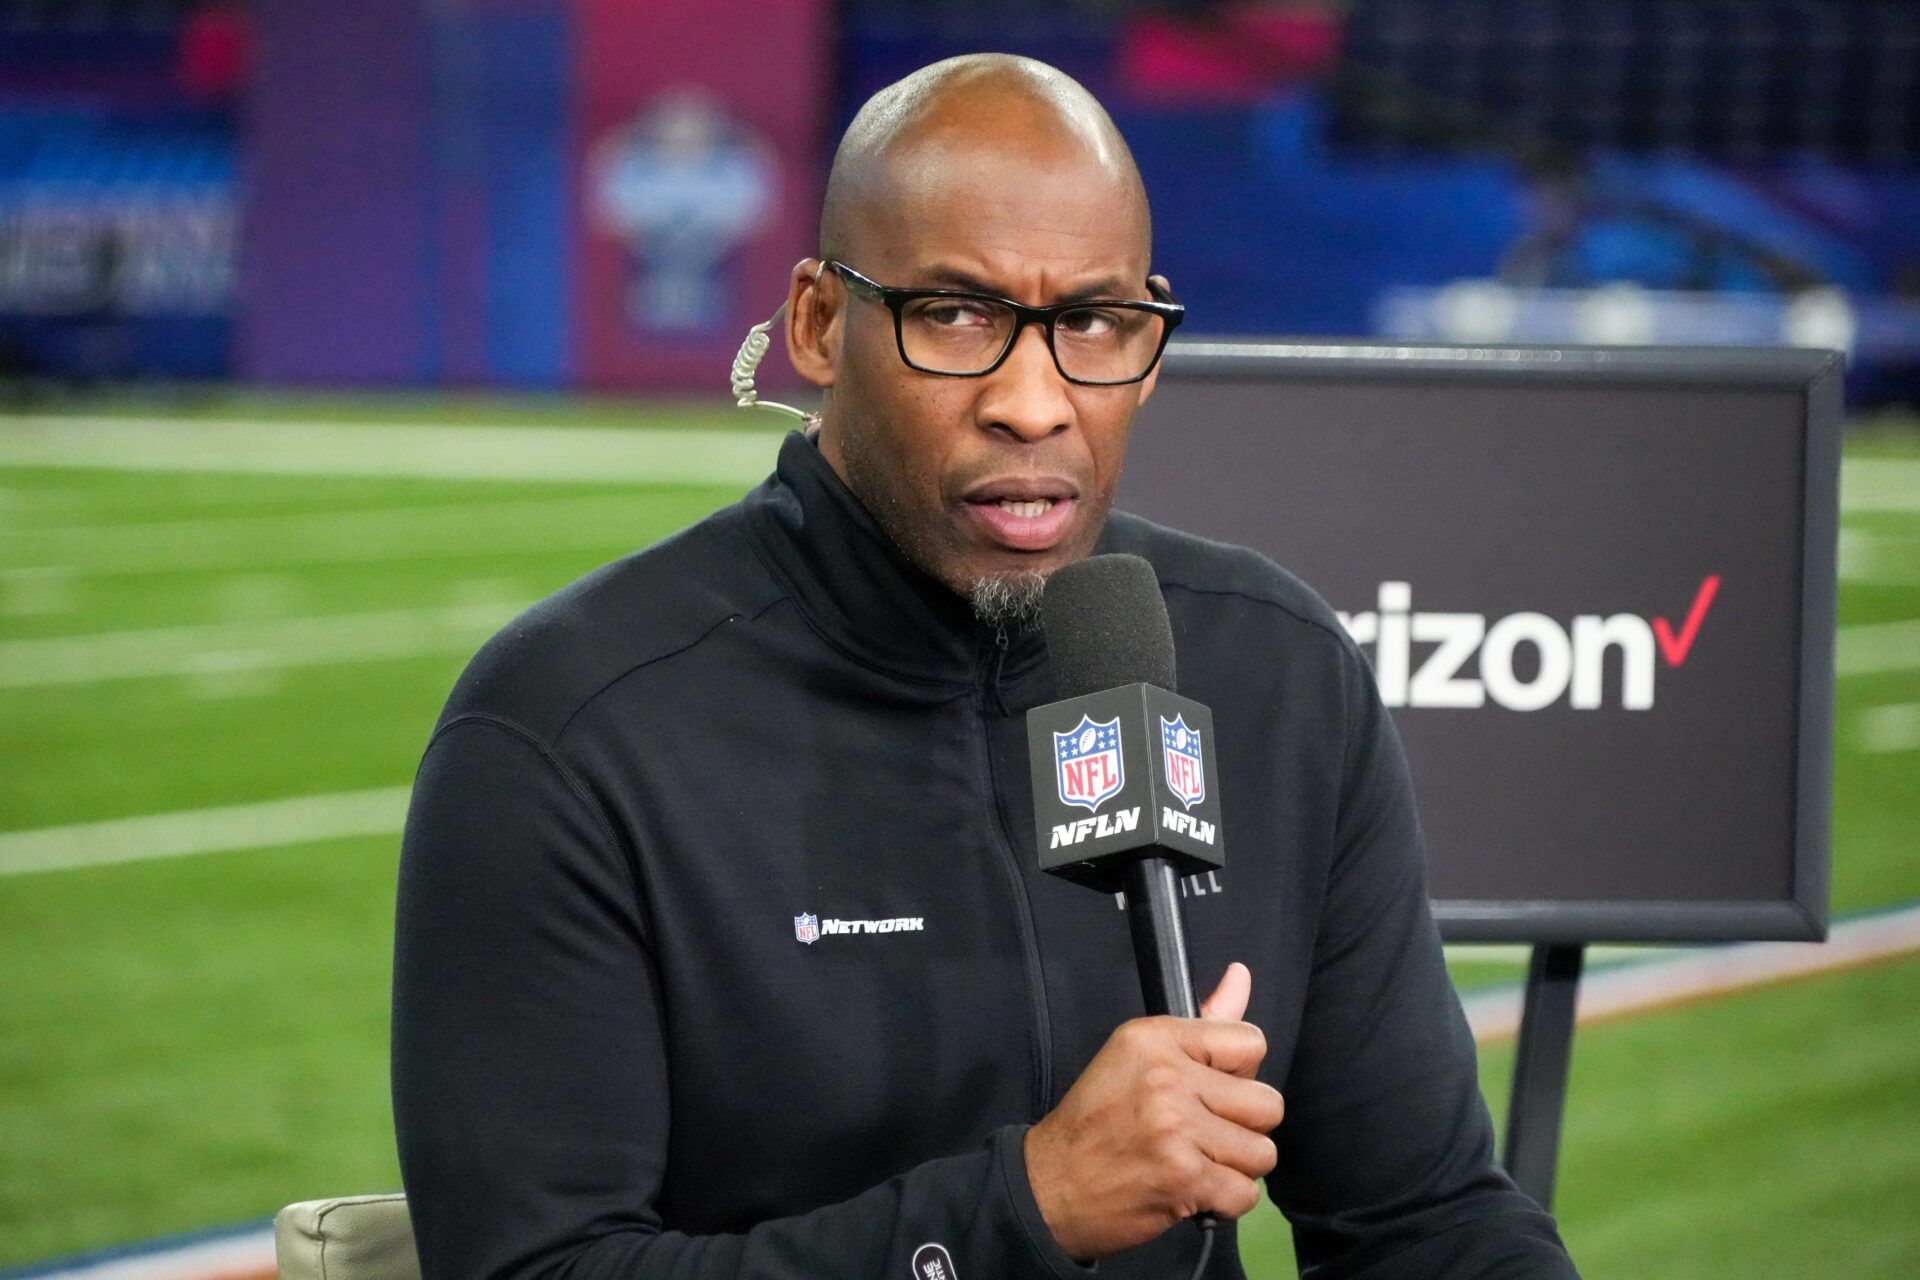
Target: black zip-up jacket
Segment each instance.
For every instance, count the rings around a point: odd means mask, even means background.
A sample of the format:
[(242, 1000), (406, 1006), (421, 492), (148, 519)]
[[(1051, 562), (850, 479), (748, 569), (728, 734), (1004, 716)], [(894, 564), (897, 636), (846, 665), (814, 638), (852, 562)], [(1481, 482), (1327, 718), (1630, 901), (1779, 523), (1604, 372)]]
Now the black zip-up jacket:
[[(932, 1280), (943, 1249), (949, 1280), (1186, 1278), (1199, 1246), (1190, 1224), (1091, 1268), (1073, 1262), (1050, 1236), (1026, 1180), (1021, 1138), (1061, 1097), (1117, 1024), (1143, 1012), (1125, 917), (1116, 900), (1037, 871), (1022, 713), (1054, 694), (1042, 641), (981, 628), (964, 601), (905, 562), (805, 436), (790, 435), (773, 476), (739, 503), (651, 548), (602, 567), (525, 612), (484, 646), (455, 686), (417, 774), (399, 874), (392, 1078), (401, 1164), (427, 1280), (560, 1277)], [(1292, 1221), (1304, 1273), (1317, 1278), (1572, 1277), (1552, 1221), (1496, 1170), (1471, 1039), (1446, 973), (1424, 891), (1422, 845), (1404, 758), (1363, 659), (1321, 599), (1264, 557), (1114, 514), (1099, 549), (1140, 553), (1157, 567), (1177, 641), (1180, 690), (1214, 709), (1227, 868), (1185, 883), (1194, 972), (1204, 989), (1236, 958), (1252, 966), (1251, 1020), (1270, 1043), (1261, 1077), (1287, 1095), (1270, 1193)], [(1206, 1274), (1244, 1276), (1229, 1223)]]

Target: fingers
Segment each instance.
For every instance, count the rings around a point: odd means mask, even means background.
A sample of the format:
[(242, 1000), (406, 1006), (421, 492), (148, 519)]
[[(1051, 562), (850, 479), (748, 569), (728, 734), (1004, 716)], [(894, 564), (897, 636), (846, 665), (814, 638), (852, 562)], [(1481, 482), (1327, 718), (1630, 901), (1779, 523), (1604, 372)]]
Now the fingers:
[(1023, 1147), (1029, 1182), (1044, 1222), (1071, 1257), (1091, 1261), (1135, 1246), (1165, 1230), (1169, 1222), (1203, 1211), (1234, 1219), (1256, 1207), (1262, 1193), (1258, 1180), (1273, 1171), (1279, 1153), (1268, 1132), (1280, 1122), (1285, 1106), (1276, 1090), (1254, 1078), (1268, 1047), (1260, 1029), (1243, 1021), (1251, 978), (1244, 965), (1233, 965), (1208, 999), (1206, 1018), (1147, 1017), (1130, 1020), (1117, 1029), (1052, 1112), (1030, 1128)]
[(1277, 1148), (1272, 1138), (1263, 1132), (1256, 1132), (1211, 1114), (1193, 1126), (1191, 1133), (1192, 1140), (1206, 1158), (1215, 1164), (1223, 1165), (1249, 1178), (1265, 1177), (1277, 1165)]
[(1250, 1078), (1263, 1060), (1267, 1049), (1264, 1033), (1256, 1026), (1250, 1023), (1209, 1018), (1195, 1019), (1165, 1018), (1166, 1031), (1190, 1059), (1228, 1074)]
[(1258, 1206), (1261, 1194), (1260, 1184), (1253, 1178), (1225, 1165), (1212, 1165), (1202, 1197), (1203, 1209), (1221, 1217), (1238, 1219)]
[(1202, 1106), (1214, 1116), (1246, 1131), (1264, 1135), (1278, 1126), (1284, 1117), (1284, 1099), (1279, 1091), (1261, 1081), (1216, 1075), (1201, 1079), (1195, 1093)]
[(1202, 1019), (1238, 1022), (1244, 1018), (1251, 991), (1251, 975), (1247, 965), (1234, 961), (1228, 967), (1214, 991), (1201, 1004), (1199, 1012)]

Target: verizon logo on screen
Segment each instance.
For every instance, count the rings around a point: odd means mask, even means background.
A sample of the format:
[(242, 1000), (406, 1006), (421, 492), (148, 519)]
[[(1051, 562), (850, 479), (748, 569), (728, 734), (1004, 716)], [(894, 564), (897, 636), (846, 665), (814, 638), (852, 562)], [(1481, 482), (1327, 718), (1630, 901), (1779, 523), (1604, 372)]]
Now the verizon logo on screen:
[(1518, 712), (1538, 711), (1566, 699), (1574, 709), (1597, 709), (1610, 705), (1631, 711), (1654, 707), (1657, 668), (1684, 666), (1700, 638), (1721, 581), (1717, 573), (1703, 579), (1682, 622), (1628, 613), (1576, 615), (1565, 623), (1540, 612), (1519, 612), (1492, 619), (1480, 613), (1415, 611), (1409, 582), (1381, 582), (1375, 610), (1337, 616), (1359, 646), (1372, 646), (1371, 660), (1382, 700), (1388, 707), (1479, 708), (1489, 703)]

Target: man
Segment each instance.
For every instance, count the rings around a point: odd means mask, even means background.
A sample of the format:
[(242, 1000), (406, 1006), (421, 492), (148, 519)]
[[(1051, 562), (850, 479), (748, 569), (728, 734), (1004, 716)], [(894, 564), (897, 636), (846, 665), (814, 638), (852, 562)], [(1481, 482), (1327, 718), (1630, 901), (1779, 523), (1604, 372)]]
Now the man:
[[(1391, 1278), (1573, 1276), (1550, 1220), (1495, 1169), (1472, 1050), (1425, 902), (1420, 841), (1405, 764), (1364, 662), (1323, 602), (1268, 560), (1108, 512), (1132, 420), (1176, 310), (1150, 268), (1147, 200), (1124, 143), (1084, 89), (1039, 63), (985, 55), (936, 64), (875, 96), (847, 131), (828, 184), (820, 258), (799, 263), (789, 284), (788, 355), (826, 393), (817, 436), (790, 435), (765, 486), (674, 539), (598, 570), (526, 613), (487, 645), (458, 684), (423, 759), (406, 833), (397, 924), (393, 1081), (401, 1158), (427, 1277), (794, 1277), (1186, 1277), (1200, 1250), (1193, 1214), (1224, 1218), (1208, 1276), (1243, 1276), (1231, 1226), (1266, 1186), (1290, 1217), (1308, 1275)], [(1182, 690), (1214, 707), (1236, 851), (1228, 870), (1192, 884), (1187, 916), (1196, 970), (1223, 976), (1198, 1021), (1143, 1018), (1126, 925), (1113, 900), (1037, 872), (1022, 713), (1054, 693), (1033, 609), (1046, 573), (1096, 549), (1137, 552), (1155, 564), (1179, 643)]]

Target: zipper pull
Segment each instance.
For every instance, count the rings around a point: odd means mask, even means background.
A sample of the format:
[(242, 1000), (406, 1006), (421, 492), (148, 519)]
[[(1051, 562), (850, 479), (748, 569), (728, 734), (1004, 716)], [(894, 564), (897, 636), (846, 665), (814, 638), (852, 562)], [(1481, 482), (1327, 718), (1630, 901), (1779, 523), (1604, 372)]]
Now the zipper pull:
[(995, 650), (990, 671), (989, 682), (995, 707), (1002, 716), (1010, 714), (1001, 694), (1000, 681), (1005, 659), (1010, 648), (1010, 638), (1004, 623), (996, 625), (993, 639)]

